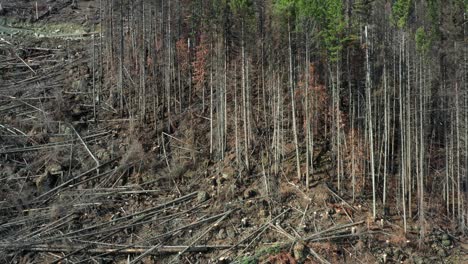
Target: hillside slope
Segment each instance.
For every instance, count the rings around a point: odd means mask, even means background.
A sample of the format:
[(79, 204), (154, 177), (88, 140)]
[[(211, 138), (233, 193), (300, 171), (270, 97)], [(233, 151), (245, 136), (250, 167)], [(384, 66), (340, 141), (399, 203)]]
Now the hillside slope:
[[(441, 54), (433, 47), (426, 59), (419, 55), (411, 26), (391, 29), (385, 34), (379, 30), (391, 24), (378, 20), (381, 10), (397, 14), (386, 1), (376, 1), (367, 10), (364, 1), (340, 1), (340, 6), (327, 5), (327, 15), (318, 13), (328, 25), (312, 20), (301, 26), (302, 1), (212, 1), (69, 1), (0, 1), (0, 261), (7, 263), (442, 263), (468, 263), (466, 232), (466, 129), (466, 79), (456, 56), (466, 42), (460, 35), (458, 12), (451, 11), (452, 3), (441, 10), (441, 36), (433, 45), (455, 45)], [(416, 1), (407, 20), (417, 26), (422, 7)], [(450, 21), (442, 15), (455, 14)], [(346, 14), (354, 19), (344, 20)]]

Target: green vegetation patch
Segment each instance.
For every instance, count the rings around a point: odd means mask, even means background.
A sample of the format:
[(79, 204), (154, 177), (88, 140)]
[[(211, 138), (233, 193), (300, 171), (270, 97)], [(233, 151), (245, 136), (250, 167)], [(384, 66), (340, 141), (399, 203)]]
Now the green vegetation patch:
[(281, 249), (282, 248), (278, 245), (268, 247), (262, 248), (255, 252), (256, 253), (252, 256), (246, 256), (242, 257), (236, 262), (234, 263), (245, 264), (258, 264), (261, 258), (273, 255), (280, 253)]

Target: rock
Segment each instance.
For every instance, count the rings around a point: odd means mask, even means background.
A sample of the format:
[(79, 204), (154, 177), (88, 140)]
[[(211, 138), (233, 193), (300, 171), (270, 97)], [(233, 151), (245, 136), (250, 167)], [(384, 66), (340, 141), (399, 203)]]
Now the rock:
[(67, 134), (68, 135), (73, 134), (73, 130), (68, 126), (62, 126), (60, 130), (60, 132), (61, 130), (63, 134)]
[(221, 177), (227, 180), (233, 176), (234, 174), (235, 176), (235, 171), (232, 167), (228, 166), (226, 167), (224, 167), (221, 172)]
[(218, 234), (216, 236), (217, 239), (222, 240), (226, 238), (226, 232), (224, 228), (221, 228), (218, 232)]
[(197, 197), (197, 202), (201, 203), (207, 201), (210, 197), (208, 193), (204, 191), (199, 191)]
[(391, 247), (387, 247), (386, 249), (385, 247), (384, 253), (385, 251), (385, 255), (386, 253), (388, 257), (389, 255), (390, 257), (393, 256), (393, 251)]
[(441, 257), (447, 257), (447, 253), (445, 249), (441, 248), (439, 248), (437, 252), (437, 254)]
[(57, 220), (62, 217), (65, 216), (66, 212), (66, 208), (62, 206), (55, 205), (51, 207), (50, 214), (52, 218)]
[(409, 246), (408, 245), (405, 249), (405, 254), (407, 254), (412, 255), (414, 252), (413, 248)]
[(83, 113), (83, 112), (80, 106), (76, 106), (72, 108), (72, 113), (70, 114), (74, 117), (80, 117)]
[(246, 189), (248, 190), (245, 190), (243, 195), (244, 199), (247, 199), (252, 198), (257, 195), (257, 192), (255, 190), (251, 189)]
[(72, 89), (75, 91), (80, 91), (84, 90), (85, 87), (84, 82), (84, 81), (80, 79), (81, 80), (76, 80), (72, 82)]
[(330, 193), (326, 185), (325, 184), (321, 184), (319, 185), (313, 189), (314, 200), (318, 203), (322, 203), (330, 198)]
[(228, 257), (223, 257), (225, 256), (221, 257), (220, 257), (217, 263), (220, 264), (226, 264), (231, 263), (231, 259)]
[(110, 160), (110, 153), (105, 149), (99, 149), (96, 153), (96, 155), (99, 160), (103, 160), (105, 161)]
[(306, 224), (302, 224), (300, 225), (299, 226), (299, 230), (304, 233), (309, 231), (309, 229)]
[(323, 220), (328, 220), (330, 216), (328, 212), (329, 211), (322, 213), (321, 216)]
[(227, 238), (233, 239), (233, 237), (234, 239), (236, 235), (233, 229), (231, 228), (227, 228), (226, 231)]
[(45, 173), (38, 177), (35, 181), (36, 186), (38, 191), (41, 192), (45, 192), (49, 191), (52, 187), (54, 181), (53, 176), (50, 172), (46, 170)]
[(446, 247), (450, 247), (452, 244), (451, 240), (447, 239), (443, 240), (442, 241), (442, 246)]
[(56, 163), (52, 163), (48, 165), (47, 164), (46, 171), (47, 171), (51, 173), (52, 174), (59, 174), (62, 170), (62, 169), (61, 165), (60, 165)]
[(6, 177), (13, 176), (14, 172), (13, 174), (13, 168), (12, 168), (9, 166), (2, 166), (0, 163), (0, 174), (1, 176)]
[(218, 183), (218, 179), (216, 177), (212, 177), (211, 180), (211, 184), (213, 188), (219, 185)]
[(50, 143), (58, 143), (63, 142), (67, 140), (67, 138), (62, 136), (53, 136), (55, 137), (50, 137), (49, 140)]
[(222, 177), (218, 177), (217, 179), (216, 177), (215, 183), (218, 187), (219, 186), (223, 184), (226, 180), (226, 178)]
[(355, 246), (355, 248), (359, 251), (363, 250), (365, 246), (364, 242), (362, 241), (364, 240), (359, 239)]
[(248, 219), (245, 217), (241, 219), (241, 223), (242, 227), (248, 227), (249, 225)]
[(388, 263), (388, 255), (384, 253), (383, 252), (381, 259), (381, 263), (385, 263), (384, 264)]
[(398, 248), (398, 250), (397, 248), (394, 252), (395, 259), (399, 259), (398, 260), (402, 257), (403, 253), (403, 252), (402, 250)]
[(417, 264), (424, 264), (424, 258), (420, 256), (414, 256), (413, 259), (414, 263)]
[(294, 245), (293, 250), (294, 258), (298, 261), (302, 261), (305, 257), (305, 245), (302, 243), (298, 242)]

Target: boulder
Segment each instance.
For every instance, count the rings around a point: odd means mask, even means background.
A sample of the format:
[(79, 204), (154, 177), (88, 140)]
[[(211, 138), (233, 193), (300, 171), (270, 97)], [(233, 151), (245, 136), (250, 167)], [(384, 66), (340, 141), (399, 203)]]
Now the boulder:
[(197, 195), (197, 202), (200, 203), (207, 201), (210, 197), (208, 193), (204, 191), (199, 191)]

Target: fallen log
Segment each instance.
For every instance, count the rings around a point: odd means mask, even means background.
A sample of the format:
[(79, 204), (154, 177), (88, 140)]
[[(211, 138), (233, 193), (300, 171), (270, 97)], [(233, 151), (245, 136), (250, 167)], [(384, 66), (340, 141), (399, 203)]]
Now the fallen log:
[(94, 253), (99, 254), (104, 253), (121, 254), (125, 255), (132, 254), (142, 254), (146, 252), (149, 255), (158, 255), (163, 254), (178, 253), (182, 251), (189, 252), (208, 252), (206, 251), (225, 249), (232, 247), (232, 245), (207, 245), (187, 246), (183, 245), (175, 246), (161, 246), (148, 252), (151, 247), (140, 246), (136, 246), (128, 248), (119, 248), (116, 244), (116, 248), (107, 248), (101, 247), (95, 248), (83, 249), (78, 246), (61, 246), (39, 245), (34, 246), (30, 247), (23, 247), (19, 246), (6, 246), (5, 250), (10, 250), (14, 251), (19, 250), (31, 252), (43, 252), (64, 253), (68, 253), (80, 250), (87, 253)]

